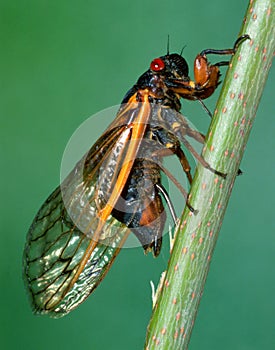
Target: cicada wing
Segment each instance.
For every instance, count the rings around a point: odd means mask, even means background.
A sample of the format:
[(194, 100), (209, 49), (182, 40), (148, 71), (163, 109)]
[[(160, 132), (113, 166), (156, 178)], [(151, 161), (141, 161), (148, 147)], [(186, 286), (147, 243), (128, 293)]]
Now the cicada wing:
[[(62, 316), (78, 306), (96, 287), (105, 275), (128, 235), (128, 228), (110, 215), (106, 220), (102, 229), (102, 236), (91, 253), (83, 269), (79, 273), (79, 268), (93, 237), (93, 232), (99, 224), (99, 219), (97, 215), (98, 207), (98, 177), (102, 160), (106, 160), (108, 166), (108, 159), (112, 154), (113, 149), (117, 144), (126, 127), (122, 126), (108, 131), (92, 148), (88, 153), (77, 165), (64, 181), (62, 185), (55, 190), (44, 203), (33, 221), (28, 234), (24, 255), (24, 275), (33, 308), (36, 313), (46, 313), (54, 317)], [(77, 272), (79, 277), (74, 281)]]
[[(77, 307), (96, 287), (105, 275), (128, 235), (129, 231), (125, 225), (112, 216), (112, 208), (123, 189), (131, 170), (131, 166), (138, 150), (140, 141), (137, 137), (144, 134), (150, 111), (148, 103), (146, 109), (142, 108), (142, 104), (136, 104), (134, 95), (132, 100), (120, 108), (118, 115), (106, 131), (90, 150), (80, 161), (60, 186), (50, 196), (42, 206), (34, 220), (29, 231), (24, 256), (24, 273), (27, 286), (34, 310), (38, 313), (46, 313), (54, 317), (62, 316)], [(126, 142), (131, 140), (132, 131), (136, 135), (133, 142)], [(127, 165), (123, 174), (120, 170), (124, 165), (124, 160)], [(104, 217), (100, 217), (100, 212), (104, 212)]]

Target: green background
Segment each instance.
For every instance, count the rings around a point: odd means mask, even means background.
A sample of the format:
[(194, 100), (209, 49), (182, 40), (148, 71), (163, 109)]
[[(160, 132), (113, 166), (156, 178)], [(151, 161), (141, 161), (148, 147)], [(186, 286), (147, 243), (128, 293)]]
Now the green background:
[[(141, 248), (123, 250), (102, 284), (86, 302), (65, 318), (56, 320), (32, 315), (22, 281), (21, 262), (26, 233), (38, 208), (58, 183), (63, 151), (73, 132), (86, 118), (100, 110), (119, 103), (126, 92), (146, 69), (153, 58), (166, 53), (167, 34), (170, 34), (170, 50), (179, 52), (185, 44), (184, 54), (191, 67), (196, 54), (204, 48), (229, 48), (237, 37), (248, 1), (233, 0), (165, 1), (60, 1), (2, 1), (0, 3), (0, 39), (1, 179), (0, 323), (1, 349), (8, 349), (142, 349), (151, 310), (150, 280), (157, 281), (168, 260), (168, 243), (159, 258), (145, 257)], [(275, 301), (274, 255), (275, 251), (274, 226), (275, 171), (274, 160), (275, 137), (274, 100), (275, 88), (273, 68), (269, 77), (241, 167), (245, 174), (237, 179), (218, 241), (189, 349), (208, 349), (239, 350), (274, 349)], [(207, 130), (209, 118), (196, 103), (183, 102), (183, 111), (202, 132)], [(206, 103), (213, 111), (217, 95)]]

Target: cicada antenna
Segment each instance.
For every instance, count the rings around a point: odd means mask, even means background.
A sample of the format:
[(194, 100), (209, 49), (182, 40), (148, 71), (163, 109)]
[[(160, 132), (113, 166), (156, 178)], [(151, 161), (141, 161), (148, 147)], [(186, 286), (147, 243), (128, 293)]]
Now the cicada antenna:
[(182, 56), (183, 51), (186, 47), (188, 45), (184, 45), (181, 50), (180, 52), (180, 56)]

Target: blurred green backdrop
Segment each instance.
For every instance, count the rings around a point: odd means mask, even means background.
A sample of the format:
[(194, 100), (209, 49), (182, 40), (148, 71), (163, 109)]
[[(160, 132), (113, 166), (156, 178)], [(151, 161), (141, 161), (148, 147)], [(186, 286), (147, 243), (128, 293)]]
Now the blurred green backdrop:
[[(0, 58), (1, 158), (1, 248), (0, 329), (2, 349), (97, 349), (142, 349), (151, 311), (150, 280), (158, 281), (159, 273), (165, 268), (168, 257), (167, 248), (157, 260), (144, 255), (142, 249), (126, 249), (121, 252), (110, 272), (93, 296), (67, 317), (57, 320), (32, 315), (22, 281), (21, 262), (26, 233), (33, 218), (43, 201), (59, 182), (60, 163), (65, 146), (75, 129), (89, 116), (100, 110), (120, 102), (124, 94), (147, 68), (152, 58), (166, 53), (167, 34), (170, 34), (170, 50), (179, 52), (185, 44), (184, 54), (191, 67), (196, 53), (205, 48), (224, 48), (232, 45), (238, 34), (248, 1), (230, 0), (199, 0), (192, 2), (182, 0), (160, 1), (84, 1), (0, 0), (0, 38), (1, 54)], [(273, 67), (270, 75), (241, 167), (245, 174), (237, 180), (221, 231), (190, 345), (190, 350), (207, 349), (239, 350), (274, 349), (275, 299), (274, 258), (275, 254), (274, 223), (275, 170), (274, 161), (275, 137), (274, 100), (275, 88)], [(201, 131), (206, 131), (210, 120), (197, 104), (184, 102), (183, 111)], [(217, 95), (207, 105), (213, 110)]]

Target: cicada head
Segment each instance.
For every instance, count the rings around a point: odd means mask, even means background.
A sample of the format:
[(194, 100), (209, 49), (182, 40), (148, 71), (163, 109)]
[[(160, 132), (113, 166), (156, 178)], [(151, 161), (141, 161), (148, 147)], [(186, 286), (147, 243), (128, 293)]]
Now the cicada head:
[(167, 54), (167, 55), (156, 58), (152, 61), (150, 65), (150, 69), (153, 74), (159, 74), (164, 75), (166, 79), (170, 79), (185, 80), (183, 81), (189, 80), (189, 70), (188, 65), (186, 61), (181, 55), (175, 53), (173, 54)]

